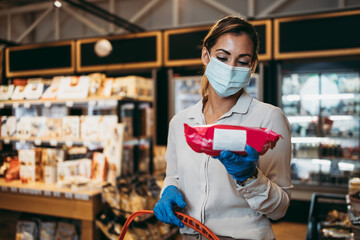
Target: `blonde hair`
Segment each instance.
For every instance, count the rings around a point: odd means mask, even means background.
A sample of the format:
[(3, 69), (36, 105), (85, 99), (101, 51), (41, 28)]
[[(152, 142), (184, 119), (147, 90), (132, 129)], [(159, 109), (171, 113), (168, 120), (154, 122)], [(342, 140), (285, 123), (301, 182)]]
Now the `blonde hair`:
[[(221, 19), (213, 25), (206, 36), (203, 41), (203, 46), (210, 52), (211, 48), (215, 45), (219, 37), (227, 33), (231, 33), (239, 35), (244, 33), (249, 36), (253, 43), (252, 69), (253, 73), (255, 70), (257, 65), (258, 59), (258, 50), (259, 46), (258, 40), (258, 36), (252, 24), (246, 20), (242, 18), (235, 16), (228, 16)], [(201, 92), (203, 99), (208, 95), (208, 91), (209, 83), (204, 73), (201, 78)]]

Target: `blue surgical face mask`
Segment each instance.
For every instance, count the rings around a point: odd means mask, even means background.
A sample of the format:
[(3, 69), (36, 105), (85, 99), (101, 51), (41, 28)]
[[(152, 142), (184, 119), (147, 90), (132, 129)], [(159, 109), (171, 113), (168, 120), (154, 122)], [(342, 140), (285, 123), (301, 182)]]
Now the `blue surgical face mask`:
[(234, 67), (224, 63), (218, 60), (213, 57), (212, 56), (206, 68), (205, 75), (209, 81), (211, 85), (218, 95), (224, 98), (233, 95), (243, 88), (249, 84), (250, 80), (251, 73), (250, 68), (244, 67)]

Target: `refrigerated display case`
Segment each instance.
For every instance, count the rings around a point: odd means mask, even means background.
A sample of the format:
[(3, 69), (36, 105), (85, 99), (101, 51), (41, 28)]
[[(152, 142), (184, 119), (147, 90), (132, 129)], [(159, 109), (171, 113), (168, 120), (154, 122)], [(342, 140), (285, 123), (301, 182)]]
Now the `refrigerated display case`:
[(281, 102), (282, 108), (289, 121), (291, 128), (293, 150), (292, 151), (291, 172), (292, 182), (294, 186), (293, 198), (304, 198), (309, 200), (313, 191), (336, 193), (347, 193), (349, 179), (360, 170), (359, 144), (360, 106), (360, 77), (358, 69), (352, 69), (336, 70), (332, 69), (315, 71), (316, 70), (306, 71), (297, 70), (289, 71), (286, 67), (281, 69)]

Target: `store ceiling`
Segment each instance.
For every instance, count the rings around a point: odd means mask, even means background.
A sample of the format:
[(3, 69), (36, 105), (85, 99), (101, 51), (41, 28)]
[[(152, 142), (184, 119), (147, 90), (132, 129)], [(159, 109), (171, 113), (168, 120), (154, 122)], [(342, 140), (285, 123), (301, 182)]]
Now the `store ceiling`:
[(15, 7), (24, 6), (30, 4), (32, 4), (42, 2), (48, 2), (52, 0), (0, 0), (0, 9), (7, 9)]

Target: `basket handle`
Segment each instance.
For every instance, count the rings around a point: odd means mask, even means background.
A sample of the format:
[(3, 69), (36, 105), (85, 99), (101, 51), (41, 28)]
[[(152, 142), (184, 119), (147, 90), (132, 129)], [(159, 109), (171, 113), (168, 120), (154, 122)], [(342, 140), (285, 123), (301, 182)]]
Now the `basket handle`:
[[(200, 222), (197, 220), (185, 214), (179, 212), (175, 212), (175, 214), (184, 224), (193, 229), (205, 237), (210, 240), (219, 240), (219, 239), (213, 232)], [(133, 219), (134, 219), (139, 216), (147, 214), (151, 214), (155, 213), (151, 210), (141, 210), (133, 213), (129, 216), (125, 223), (118, 239), (119, 240), (123, 240), (127, 231), (128, 228)]]

